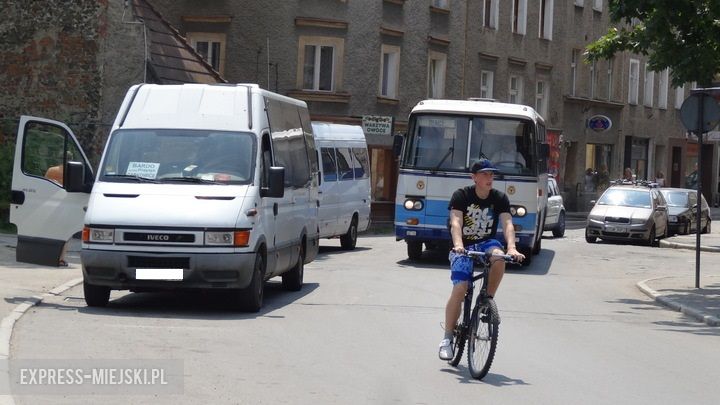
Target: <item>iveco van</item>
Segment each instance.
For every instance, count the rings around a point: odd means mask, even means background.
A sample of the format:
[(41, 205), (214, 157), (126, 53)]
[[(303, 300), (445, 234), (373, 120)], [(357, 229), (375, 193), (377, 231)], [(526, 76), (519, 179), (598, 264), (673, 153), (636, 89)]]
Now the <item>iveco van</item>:
[(370, 169), (367, 145), (362, 126), (314, 122), (312, 124), (315, 137), (315, 144), (321, 161), (320, 203), (318, 220), (321, 238), (329, 238), (340, 237), (341, 246), (347, 250), (355, 249), (358, 233), (367, 230), (370, 222)]
[[(65, 241), (82, 230), (82, 265), (85, 299), (89, 306), (106, 306), (111, 290), (221, 289), (230, 291), (233, 302), (250, 311), (258, 311), (262, 305), (264, 281), (279, 275), (286, 290), (300, 290), (303, 282), (304, 264), (314, 259), (318, 249), (318, 166), (309, 114), (305, 103), (260, 89), (252, 84), (224, 85), (133, 85), (126, 95), (105, 146), (96, 176), (71, 130), (61, 122), (25, 116), (20, 119), (12, 185), (11, 220), (18, 228), (17, 260), (57, 266)], [(49, 167), (63, 168), (59, 181), (46, 177)]]

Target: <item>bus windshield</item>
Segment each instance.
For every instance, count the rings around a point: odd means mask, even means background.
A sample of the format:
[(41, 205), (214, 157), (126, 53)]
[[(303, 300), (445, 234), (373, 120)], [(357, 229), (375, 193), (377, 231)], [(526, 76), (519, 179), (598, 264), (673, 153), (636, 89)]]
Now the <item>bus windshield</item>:
[(488, 158), (497, 166), (502, 174), (536, 175), (537, 168), (535, 143), (536, 135), (532, 121), (514, 118), (425, 114), (419, 114), (412, 117), (402, 167), (436, 171), (467, 171), (473, 162), (481, 158)]

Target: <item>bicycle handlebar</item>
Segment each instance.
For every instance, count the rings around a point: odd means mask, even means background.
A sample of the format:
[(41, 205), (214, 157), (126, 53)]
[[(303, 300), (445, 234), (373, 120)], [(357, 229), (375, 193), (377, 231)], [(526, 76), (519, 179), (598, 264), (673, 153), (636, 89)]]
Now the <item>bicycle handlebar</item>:
[(466, 251), (466, 255), (470, 257), (477, 258), (483, 258), (487, 260), (491, 258), (499, 258), (503, 259), (507, 263), (519, 263), (512, 255), (504, 254), (493, 254), (489, 252)]

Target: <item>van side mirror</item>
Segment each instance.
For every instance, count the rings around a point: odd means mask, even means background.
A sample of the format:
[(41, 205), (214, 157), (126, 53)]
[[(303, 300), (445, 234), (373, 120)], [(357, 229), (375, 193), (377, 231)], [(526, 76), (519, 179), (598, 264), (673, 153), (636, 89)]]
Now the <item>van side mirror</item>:
[(284, 177), (285, 167), (270, 167), (268, 171), (267, 187), (262, 187), (260, 191), (260, 197), (281, 198), (284, 196)]
[(399, 157), (401, 153), (404, 139), (404, 135), (395, 135), (393, 138), (393, 153), (395, 157)]
[(86, 180), (86, 177), (91, 177), (91, 173), (87, 173), (86, 167), (82, 162), (74, 161), (68, 161), (65, 166), (66, 180), (65, 188), (67, 192), (81, 192), (88, 193), (91, 191), (93, 183), (93, 179)]

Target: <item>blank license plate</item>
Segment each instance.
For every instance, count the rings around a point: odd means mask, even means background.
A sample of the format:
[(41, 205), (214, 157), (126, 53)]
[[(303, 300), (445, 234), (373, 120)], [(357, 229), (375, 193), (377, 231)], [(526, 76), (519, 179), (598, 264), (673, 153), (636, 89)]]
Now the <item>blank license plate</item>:
[(606, 230), (608, 232), (621, 233), (625, 233), (627, 232), (627, 228), (625, 227), (607, 227)]
[(145, 269), (138, 268), (136, 271), (136, 280), (171, 280), (176, 281), (183, 280), (183, 269), (161, 269), (155, 268), (149, 269)]

